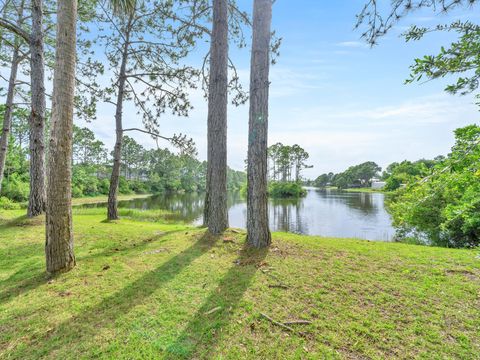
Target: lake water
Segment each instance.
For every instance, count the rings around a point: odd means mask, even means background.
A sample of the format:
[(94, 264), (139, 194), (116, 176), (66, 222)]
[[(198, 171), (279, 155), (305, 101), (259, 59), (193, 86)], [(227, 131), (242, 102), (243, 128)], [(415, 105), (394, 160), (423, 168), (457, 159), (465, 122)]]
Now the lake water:
[[(272, 231), (285, 231), (299, 234), (356, 238), (380, 241), (392, 241), (395, 232), (391, 224), (391, 219), (384, 206), (385, 195), (381, 193), (358, 193), (308, 188), (307, 196), (300, 199), (270, 199), (270, 225)], [(119, 207), (142, 209), (164, 209), (175, 213), (175, 218), (200, 225), (202, 221), (204, 198), (204, 194), (173, 194), (154, 196), (150, 198), (119, 202)], [(229, 215), (230, 227), (245, 228), (246, 220), (246, 203), (239, 193), (231, 193), (229, 197)]]

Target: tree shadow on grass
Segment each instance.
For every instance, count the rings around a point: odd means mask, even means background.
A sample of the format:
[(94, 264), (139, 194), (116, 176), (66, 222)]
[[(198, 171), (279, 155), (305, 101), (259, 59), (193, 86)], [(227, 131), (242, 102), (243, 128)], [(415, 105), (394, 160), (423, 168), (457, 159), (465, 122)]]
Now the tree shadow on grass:
[[(126, 314), (132, 308), (147, 298), (162, 286), (171, 280), (196, 259), (204, 254), (214, 247), (218, 238), (205, 233), (202, 237), (189, 247), (177, 255), (168, 260), (162, 265), (154, 270), (142, 276), (124, 288), (102, 300), (99, 304), (86, 308), (80, 314), (66, 320), (41, 338), (31, 339), (37, 344), (35, 356), (39, 357), (46, 356), (59, 350), (67, 348), (73, 344), (77, 344), (97, 335), (100, 329), (111, 324), (119, 316)], [(45, 343), (45, 347), (37, 346)]]
[[(1, 270), (5, 272), (16, 271), (5, 279), (0, 281), (0, 305), (9, 300), (18, 291), (19, 294), (34, 288), (46, 282), (47, 276), (44, 269), (38, 263), (39, 253), (43, 256), (44, 252), (42, 244), (28, 240), (27, 242), (20, 240), (15, 241), (2, 244), (0, 250)], [(44, 222), (44, 217), (39, 217), (31, 219), (25, 215), (10, 220), (0, 226), (0, 232), (7, 230), (13, 231), (13, 238), (24, 232), (26, 227), (33, 227), (42, 225)]]
[(0, 231), (5, 230), (11, 228), (18, 228), (20, 229), (26, 227), (40, 226), (44, 225), (45, 221), (45, 216), (43, 215), (31, 218), (26, 215), (22, 215), (17, 217), (5, 220), (5, 222), (1, 223), (0, 226)]
[(214, 358), (215, 344), (218, 339), (218, 335), (226, 325), (227, 326), (234, 311), (238, 306), (241, 299), (251, 283), (252, 279), (268, 253), (268, 249), (259, 250), (246, 246), (241, 250), (239, 258), (222, 279), (214, 292), (208, 297), (192, 319), (173, 343), (167, 349), (167, 353), (166, 358), (191, 359), (209, 359)]
[(5, 289), (0, 292), (0, 305), (7, 302), (20, 295), (34, 289), (48, 282), (48, 277), (44, 269), (36, 265), (32, 266), (22, 267), (8, 278), (0, 282), (0, 287)]
[[(43, 247), (42, 250), (42, 262), (40, 266), (37, 261), (27, 264), (21, 266), (19, 270), (14, 273), (4, 280), (0, 281), (0, 289), (4, 288), (0, 293), (0, 305), (10, 301), (14, 298), (35, 289), (40, 286), (45, 284), (55, 277), (46, 273), (44, 264)], [(81, 263), (91, 259), (102, 258), (109, 258), (115, 255), (122, 256), (126, 256), (125, 252), (133, 249), (140, 250), (146, 248), (149, 244), (175, 232), (176, 231), (169, 231), (143, 239), (137, 242), (133, 242), (127, 246), (114, 243), (100, 252), (91, 254), (77, 256), (77, 263)], [(39, 244), (28, 244), (28, 252), (25, 256), (30, 255), (32, 251), (39, 248)], [(14, 255), (19, 257), (19, 254)]]

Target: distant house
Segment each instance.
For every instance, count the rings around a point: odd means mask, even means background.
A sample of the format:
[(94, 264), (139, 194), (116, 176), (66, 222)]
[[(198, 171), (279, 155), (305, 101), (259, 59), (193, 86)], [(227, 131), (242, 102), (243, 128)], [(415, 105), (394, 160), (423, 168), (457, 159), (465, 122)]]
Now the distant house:
[(378, 190), (382, 189), (386, 186), (386, 182), (377, 180), (378, 179), (372, 179), (371, 186), (372, 189)]

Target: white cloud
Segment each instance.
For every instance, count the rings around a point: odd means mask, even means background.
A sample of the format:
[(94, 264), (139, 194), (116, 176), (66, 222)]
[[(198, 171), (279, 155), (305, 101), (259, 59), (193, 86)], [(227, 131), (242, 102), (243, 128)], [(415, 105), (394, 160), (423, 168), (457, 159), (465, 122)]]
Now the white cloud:
[(345, 41), (335, 44), (340, 47), (355, 48), (367, 48), (369, 47), (367, 43), (360, 41)]

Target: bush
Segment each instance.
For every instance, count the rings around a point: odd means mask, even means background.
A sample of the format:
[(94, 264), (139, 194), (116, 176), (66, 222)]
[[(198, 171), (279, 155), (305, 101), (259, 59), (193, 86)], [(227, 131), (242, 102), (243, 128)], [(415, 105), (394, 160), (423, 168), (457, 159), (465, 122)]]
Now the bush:
[(82, 197), (83, 196), (83, 192), (82, 189), (78, 186), (73, 186), (72, 189), (72, 196), (76, 198)]
[(103, 195), (107, 195), (109, 192), (110, 181), (109, 180), (105, 178), (105, 179), (100, 180), (98, 184), (98, 192)]
[(9, 198), (5, 197), (0, 197), (0, 209), (9, 210), (16, 210), (21, 208), (21, 205), (10, 200)]
[(98, 194), (98, 185), (99, 181), (96, 175), (95, 169), (92, 166), (78, 165), (73, 167), (72, 186), (72, 195), (75, 197), (90, 196), (94, 196)]
[(402, 184), (402, 181), (397, 177), (392, 175), (388, 179), (387, 177), (385, 188), (384, 186), (384, 190), (388, 191), (392, 191), (396, 190), (400, 188)]
[(135, 193), (138, 194), (145, 194), (149, 193), (149, 188), (145, 182), (136, 180), (131, 180), (129, 184), (130, 189)]
[(293, 182), (273, 182), (273, 181), (269, 183), (269, 187), (268, 191), (270, 196), (274, 198), (297, 198), (305, 196), (307, 192), (299, 183)]
[(132, 194), (133, 192), (130, 187), (129, 184), (129, 182), (124, 178), (126, 177), (120, 177), (119, 182), (119, 193), (127, 195), (128, 194)]
[(15, 202), (23, 202), (28, 200), (29, 192), (29, 183), (25, 181), (17, 174), (13, 174), (9, 176), (9, 178), (4, 180), (2, 188), (2, 193), (1, 195)]
[(388, 208), (392, 215), (399, 237), (405, 238), (414, 235), (421, 239), (427, 239), (433, 245), (452, 247), (474, 247), (480, 245), (480, 171), (478, 167), (480, 160), (480, 126), (472, 125), (455, 131), (456, 143), (448, 157), (438, 164), (432, 175), (426, 179), (400, 190), (391, 198)]
[[(307, 192), (299, 183), (293, 182), (289, 182), (269, 181), (268, 192), (269, 197), (274, 198), (299, 198), (305, 196)], [(246, 197), (248, 188), (246, 183), (241, 186), (240, 191), (240, 196)]]

